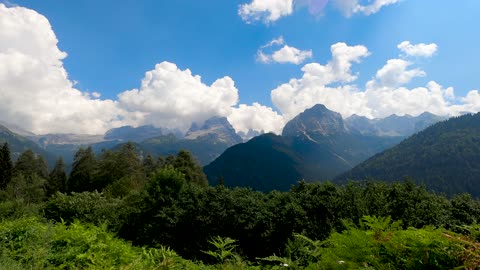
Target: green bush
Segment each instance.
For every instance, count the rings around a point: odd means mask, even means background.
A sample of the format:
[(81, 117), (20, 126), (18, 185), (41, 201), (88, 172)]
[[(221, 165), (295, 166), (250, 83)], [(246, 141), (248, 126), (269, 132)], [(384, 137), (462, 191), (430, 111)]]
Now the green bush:
[(196, 264), (182, 259), (173, 251), (167, 248), (149, 249), (132, 247), (129, 243), (118, 239), (104, 227), (99, 227), (83, 224), (76, 221), (69, 225), (63, 223), (53, 224), (43, 223), (36, 218), (32, 217), (0, 222), (0, 262), (7, 269), (178, 269), (200, 269), (203, 264)]

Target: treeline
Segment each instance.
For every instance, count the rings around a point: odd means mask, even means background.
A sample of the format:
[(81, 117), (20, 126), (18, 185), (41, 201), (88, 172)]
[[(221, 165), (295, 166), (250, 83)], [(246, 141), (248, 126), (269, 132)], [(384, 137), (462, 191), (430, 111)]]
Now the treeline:
[(0, 206), (0, 218), (5, 219), (15, 219), (27, 215), (33, 215), (46, 221), (53, 221), (67, 225), (78, 222), (104, 227), (114, 234), (138, 247), (151, 247), (168, 246), (187, 259), (215, 262), (210, 255), (204, 252), (211, 249), (210, 240), (219, 237), (237, 240), (235, 251), (242, 257), (252, 260), (273, 255), (288, 256), (293, 252), (294, 235), (299, 234), (310, 239), (321, 241), (330, 238), (334, 232), (341, 232), (347, 229), (346, 223), (358, 226), (364, 216), (390, 217), (394, 220), (401, 220), (403, 229), (430, 226), (465, 233), (465, 226), (476, 224), (480, 219), (480, 202), (467, 194), (458, 195), (451, 198), (427, 191), (425, 187), (415, 185), (412, 181), (390, 184), (379, 182), (357, 182), (339, 186), (329, 183), (310, 183), (300, 182), (287, 192), (262, 193), (245, 188), (226, 188), (220, 184), (209, 187), (201, 168), (188, 152), (180, 151), (177, 155), (164, 158), (147, 157), (143, 159), (132, 144), (126, 144), (116, 151), (105, 151), (97, 158), (90, 148), (80, 149), (76, 155), (71, 174), (67, 177), (60, 159), (50, 173), (42, 158), (26, 150), (14, 164), (2, 150), (1, 166), (11, 167), (11, 177), (7, 170), (2, 170), (2, 202)]
[(64, 159), (59, 158), (51, 171), (49, 173), (47, 161), (40, 155), (35, 154), (32, 150), (25, 150), (14, 163), (12, 160), (7, 142), (0, 150), (0, 186), (3, 196), (9, 199), (21, 199), (30, 203), (41, 202), (57, 192), (69, 194), (73, 192), (98, 191), (113, 197), (122, 197), (136, 190), (142, 190), (147, 182), (150, 174), (161, 168), (172, 166), (184, 174), (187, 180), (203, 186), (208, 185), (207, 180), (201, 168), (188, 151), (180, 151), (177, 156), (170, 155), (165, 158), (160, 157), (155, 160), (152, 155), (147, 155), (143, 160), (132, 142), (124, 144), (116, 151), (104, 149), (98, 158), (91, 147), (79, 149), (74, 158), (70, 175), (66, 174)]

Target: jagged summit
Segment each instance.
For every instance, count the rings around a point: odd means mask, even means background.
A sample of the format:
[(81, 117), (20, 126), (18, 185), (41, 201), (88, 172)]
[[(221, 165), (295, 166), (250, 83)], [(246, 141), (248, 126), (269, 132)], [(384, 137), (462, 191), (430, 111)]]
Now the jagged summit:
[(287, 137), (328, 135), (339, 134), (348, 132), (348, 129), (343, 121), (342, 116), (338, 113), (331, 111), (322, 104), (318, 104), (306, 110), (287, 123), (283, 130), (282, 135)]
[(227, 118), (215, 116), (205, 121), (200, 127), (197, 123), (193, 123), (191, 127), (185, 136), (185, 139), (189, 139), (191, 140), (209, 136), (213, 137), (218, 140), (225, 143), (232, 145), (240, 143), (244, 140), (237, 134), (235, 130), (229, 122)]

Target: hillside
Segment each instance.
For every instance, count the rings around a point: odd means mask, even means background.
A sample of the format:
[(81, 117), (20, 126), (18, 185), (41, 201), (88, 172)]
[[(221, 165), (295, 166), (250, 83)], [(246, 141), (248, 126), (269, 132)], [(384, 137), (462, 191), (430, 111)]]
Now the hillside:
[(453, 118), (436, 124), (412, 136), (393, 148), (376, 155), (357, 166), (350, 171), (336, 178), (336, 182), (344, 182), (348, 179), (355, 180), (362, 180), (366, 178), (371, 178), (388, 181), (400, 180), (405, 177), (411, 177), (418, 183), (426, 184), (429, 189), (450, 194), (468, 192), (476, 196), (480, 196), (480, 182), (478, 177), (480, 173), (480, 113)]
[(324, 106), (319, 104), (305, 111), (293, 119), (285, 126), (282, 136), (268, 134), (256, 137), (246, 143), (240, 144), (228, 149), (218, 158), (203, 168), (211, 184), (216, 184), (222, 178), (226, 186), (245, 186), (264, 191), (269, 191), (273, 189), (286, 190), (299, 180), (313, 181), (330, 179), (347, 170), (371, 156), (399, 142), (403, 137), (390, 137), (368, 136), (352, 132), (346, 127), (340, 114), (329, 110)]
[(37, 154), (41, 155), (46, 158), (47, 162), (51, 166), (54, 164), (56, 157), (40, 147), (39, 145), (25, 137), (24, 137), (13, 132), (4, 126), (0, 125), (0, 144), (2, 145), (6, 142), (8, 143), (11, 154), (13, 160), (16, 160), (20, 155), (22, 153), (26, 150), (30, 149)]

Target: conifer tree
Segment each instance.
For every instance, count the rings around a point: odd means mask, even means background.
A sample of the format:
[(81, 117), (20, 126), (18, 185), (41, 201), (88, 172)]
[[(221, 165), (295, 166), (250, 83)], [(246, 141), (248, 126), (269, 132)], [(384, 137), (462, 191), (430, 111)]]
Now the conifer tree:
[(15, 163), (14, 170), (14, 174), (17, 175), (31, 176), (38, 172), (38, 164), (37, 159), (34, 152), (32, 150), (28, 149), (21, 154)]
[(4, 190), (10, 181), (11, 181), (13, 172), (13, 164), (12, 162), (9, 148), (8, 143), (4, 143), (4, 144), (0, 151), (0, 189)]
[(56, 163), (53, 169), (50, 173), (49, 177), (47, 181), (47, 196), (53, 195), (57, 192), (62, 192), (62, 193), (66, 192), (66, 188), (67, 176), (65, 170), (65, 164), (63, 160), (64, 159), (60, 157), (56, 162)]
[(75, 155), (70, 176), (67, 183), (67, 191), (71, 192), (75, 192), (92, 191), (96, 189), (95, 182), (95, 176), (97, 172), (97, 161), (91, 146), (86, 149), (84, 148), (80, 148)]

